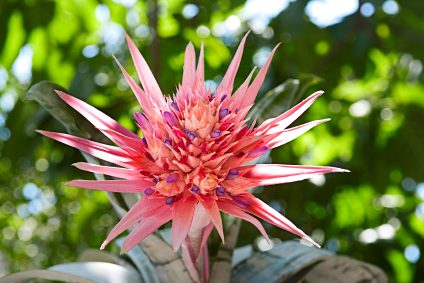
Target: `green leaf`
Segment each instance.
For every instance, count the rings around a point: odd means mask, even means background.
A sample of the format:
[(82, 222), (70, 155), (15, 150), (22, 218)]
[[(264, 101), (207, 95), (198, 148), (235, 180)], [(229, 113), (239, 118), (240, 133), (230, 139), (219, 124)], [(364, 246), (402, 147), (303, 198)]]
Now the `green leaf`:
[(134, 271), (135, 273), (139, 273), (138, 272), (131, 263), (130, 263), (122, 257), (119, 256), (106, 251), (104, 251), (97, 249), (90, 249), (92, 248), (84, 250), (82, 253), (78, 258), (78, 262), (103, 262), (115, 264), (119, 265)]
[(293, 98), (293, 99), (289, 108), (293, 107), (295, 105), (300, 102), (306, 91), (312, 86), (324, 81), (323, 79), (313, 74), (302, 74), (299, 79), (299, 86), (297, 91)]
[(344, 256), (337, 256), (327, 250), (306, 246), (294, 241), (287, 241), (277, 246), (266, 252), (258, 252), (248, 259), (237, 266), (232, 272), (231, 282), (243, 283), (258, 282), (300, 282), (304, 278), (309, 282), (319, 283), (330, 282), (388, 282), (387, 277), (381, 269), (370, 264), (361, 262)]
[[(140, 272), (145, 283), (158, 283), (162, 282), (155, 268), (141, 249), (137, 245), (132, 249), (126, 253)], [(121, 249), (126, 237), (123, 237), (114, 241)]]
[[(104, 135), (97, 130), (80, 114), (61, 99), (54, 90), (60, 90), (69, 93), (68, 91), (61, 86), (48, 81), (42, 81), (32, 86), (29, 90), (26, 100), (35, 100), (64, 126), (69, 134), (90, 139), (94, 141), (109, 144), (111, 143)], [(118, 215), (121, 219), (127, 212), (126, 206), (120, 194), (116, 193), (106, 192), (107, 195)], [(92, 156), (84, 152), (80, 151), (88, 163), (99, 164), (98, 160)], [(105, 180), (102, 174), (94, 174), (98, 180)]]
[(141, 283), (143, 282), (137, 273), (132, 270), (126, 268), (119, 265), (102, 262), (84, 262), (82, 263), (73, 263), (61, 264), (51, 267), (47, 270), (31, 270), (12, 274), (0, 279), (0, 283), (22, 283), (27, 282), (32, 279), (36, 278), (66, 282), (95, 283), (111, 283), (115, 282), (130, 283)]
[(298, 103), (302, 98), (308, 88), (318, 83), (323, 80), (314, 74), (303, 74), (298, 80), (294, 79), (289, 79), (269, 92), (253, 106), (248, 116), (258, 120), (258, 123), (261, 123), (268, 119), (277, 117)]
[(253, 106), (248, 115), (252, 117), (252, 120), (257, 119), (259, 124), (263, 122), (268, 119), (277, 117), (288, 109), (291, 104), (294, 97), (298, 89), (300, 84), (299, 80), (289, 79), (269, 92)]
[(55, 91), (56, 90), (67, 92), (63, 87), (48, 81), (43, 81), (34, 85), (29, 89), (28, 94), (25, 100), (35, 100), (64, 126), (69, 134), (71, 134), (86, 138), (91, 138), (92, 135), (86, 126), (87, 122), (85, 118), (62, 100)]

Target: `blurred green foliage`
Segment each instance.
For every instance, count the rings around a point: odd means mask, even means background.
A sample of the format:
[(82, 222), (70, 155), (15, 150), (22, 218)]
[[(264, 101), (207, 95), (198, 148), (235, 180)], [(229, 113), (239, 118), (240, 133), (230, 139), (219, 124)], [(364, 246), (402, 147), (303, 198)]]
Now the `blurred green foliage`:
[[(296, 183), (256, 189), (258, 196), (290, 219), (325, 248), (377, 265), (385, 270), (393, 282), (416, 282), (424, 277), (424, 257), (415, 256), (424, 246), (424, 190), (422, 169), (424, 165), (424, 76), (422, 72), (424, 37), (424, 5), (421, 1), (407, 0), (398, 3), (397, 13), (386, 13), (382, 7), (392, 1), (370, 0), (376, 11), (365, 18), (362, 0), (359, 9), (336, 24), (323, 28), (316, 26), (304, 12), (309, 0), (294, 0), (266, 25), (258, 27), (254, 19), (244, 18), (244, 1), (199, 1), (163, 0), (159, 1), (77, 0), (70, 1), (6, 0), (0, 2), (0, 229), (0, 274), (44, 267), (63, 262), (74, 261), (80, 252), (89, 247), (99, 247), (107, 234), (118, 220), (104, 193), (66, 187), (60, 183), (72, 179), (94, 179), (92, 175), (71, 167), (72, 163), (84, 160), (78, 151), (36, 134), (35, 128), (63, 132), (64, 128), (34, 101), (22, 101), (30, 85), (42, 80), (49, 80), (61, 85), (114, 118), (129, 129), (134, 130), (133, 113), (140, 109), (111, 55), (115, 54), (136, 81), (135, 69), (124, 41), (124, 30), (131, 35), (152, 68), (164, 93), (172, 93), (181, 80), (185, 46), (190, 40), (199, 51), (201, 41), (205, 42), (206, 77), (211, 85), (219, 83), (242, 36), (249, 29), (253, 30), (248, 39), (235, 86), (239, 87), (255, 65), (260, 65), (277, 43), (281, 42), (261, 91), (262, 95), (289, 78), (299, 78), (302, 74), (312, 73), (326, 80), (313, 87), (327, 92), (297, 121), (296, 125), (316, 119), (333, 118), (272, 153), (273, 163), (327, 165), (350, 169), (350, 174), (335, 174)], [(260, 235), (253, 226), (243, 222), (238, 246), (251, 243)], [(294, 237), (290, 234), (273, 226), (264, 224), (270, 236), (286, 240)]]

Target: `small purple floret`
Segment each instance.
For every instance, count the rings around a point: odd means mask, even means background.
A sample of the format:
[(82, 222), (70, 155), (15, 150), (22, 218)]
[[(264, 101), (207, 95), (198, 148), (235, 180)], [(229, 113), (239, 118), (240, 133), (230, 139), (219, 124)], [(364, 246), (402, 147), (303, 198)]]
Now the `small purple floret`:
[(154, 183), (158, 183), (160, 181), (156, 178), (154, 178), (153, 181)]
[(172, 183), (176, 182), (179, 178), (178, 174), (173, 174), (169, 175), (166, 179), (167, 184), (168, 183)]
[(174, 102), (172, 102), (171, 104), (171, 108), (172, 106), (175, 110), (180, 111), (178, 105)]
[(221, 99), (221, 104), (227, 97), (227, 95), (223, 95)]
[(228, 115), (229, 111), (229, 109), (227, 108), (225, 108), (219, 112), (219, 120), (223, 119), (224, 117)]
[(191, 131), (188, 135), (188, 138), (192, 141), (196, 138), (196, 134), (192, 132)]
[(221, 135), (221, 131), (217, 130), (213, 132), (210, 134), (211, 139), (212, 138), (217, 138)]
[(255, 158), (262, 155), (263, 154), (269, 149), (268, 146), (264, 145), (265, 146), (262, 146), (252, 151), (248, 154), (246, 158)]
[(234, 169), (230, 169), (228, 175), (227, 174), (226, 180), (230, 180), (235, 178), (239, 175), (239, 171), (238, 171)]
[(178, 127), (180, 126), (178, 121), (174, 114), (168, 111), (164, 111), (163, 115), (165, 120), (166, 120), (171, 126)]
[(190, 132), (186, 129), (183, 129), (183, 131), (186, 135), (187, 134)]
[(170, 205), (174, 203), (174, 196), (170, 196), (172, 197), (168, 197), (165, 202), (167, 204), (165, 205)]
[(216, 190), (216, 195), (220, 196), (224, 194), (225, 192), (225, 188), (221, 187), (217, 187)]
[(167, 139), (166, 140), (165, 138), (164, 143), (170, 146), (172, 146), (172, 144), (171, 140)]
[(236, 115), (238, 112), (238, 108), (236, 108), (234, 112)]
[(150, 187), (146, 188), (144, 191), (145, 195), (149, 196), (153, 194), (155, 191), (155, 190)]
[(200, 191), (200, 189), (195, 185), (194, 184), (191, 190), (193, 194), (198, 194)]
[(246, 208), (246, 207), (250, 206), (250, 202), (248, 200), (241, 198), (237, 197), (233, 197), (233, 201), (232, 202), (236, 205), (242, 208)]
[(146, 138), (142, 138), (142, 140), (145, 146), (148, 147), (148, 144)]

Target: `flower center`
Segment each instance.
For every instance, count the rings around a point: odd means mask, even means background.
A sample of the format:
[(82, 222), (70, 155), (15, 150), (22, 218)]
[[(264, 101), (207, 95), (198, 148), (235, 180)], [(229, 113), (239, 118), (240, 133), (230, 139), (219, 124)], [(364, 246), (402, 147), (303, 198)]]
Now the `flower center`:
[(163, 111), (163, 127), (159, 127), (152, 136), (146, 135), (146, 153), (149, 157), (151, 171), (146, 173), (155, 180), (155, 185), (146, 190), (146, 194), (151, 195), (155, 194), (161, 197), (167, 197), (167, 203), (171, 204), (177, 199), (187, 193), (205, 197), (224, 197), (234, 193), (230, 185), (239, 175), (239, 171), (232, 169), (241, 166), (241, 161), (247, 157), (239, 141), (250, 133), (238, 109), (232, 109), (232, 105), (226, 95), (222, 93), (191, 101), (179, 94), (174, 102), (169, 103), (168, 111)]

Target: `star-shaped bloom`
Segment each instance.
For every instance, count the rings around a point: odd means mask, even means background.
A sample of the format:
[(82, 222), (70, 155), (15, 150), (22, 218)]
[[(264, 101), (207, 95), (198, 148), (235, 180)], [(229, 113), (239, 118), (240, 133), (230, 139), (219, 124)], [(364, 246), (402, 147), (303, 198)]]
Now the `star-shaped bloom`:
[(191, 43), (186, 47), (183, 80), (173, 96), (164, 96), (146, 62), (133, 42), (127, 34), (127, 41), (143, 90), (127, 73), (121, 65), (117, 62), (142, 108), (144, 113), (136, 113), (135, 117), (142, 132), (142, 138), (93, 107), (74, 97), (59, 91), (59, 96), (100, 130), (118, 146), (107, 145), (66, 134), (40, 131), (44, 135), (88, 153), (120, 167), (112, 167), (81, 163), (74, 164), (81, 170), (108, 175), (121, 179), (100, 181), (78, 180), (67, 182), (67, 186), (122, 193), (145, 193), (108, 235), (102, 247), (128, 228), (139, 222), (138, 226), (127, 237), (122, 248), (122, 252), (128, 251), (165, 223), (172, 220), (172, 242), (175, 251), (180, 247), (193, 225), (200, 226), (204, 232), (198, 250), (202, 249), (211, 230), (214, 225), (224, 242), (224, 235), (220, 211), (227, 213), (250, 222), (268, 239), (267, 235), (261, 224), (253, 215), (303, 238), (318, 246), (313, 240), (282, 215), (249, 192), (254, 187), (292, 182), (331, 172), (346, 172), (347, 170), (331, 167), (266, 164), (258, 165), (244, 165), (261, 156), (267, 151), (289, 142), (315, 126), (328, 120), (324, 119), (287, 129), (323, 92), (316, 92), (288, 111), (255, 127), (254, 121), (249, 128), (247, 115), (263, 82), (275, 50), (270, 55), (251, 85), (249, 84), (254, 71), (234, 93), (233, 82), (238, 69), (247, 35), (243, 39), (222, 81), (214, 95), (205, 87), (204, 74), (203, 44), (196, 69), (195, 49)]

